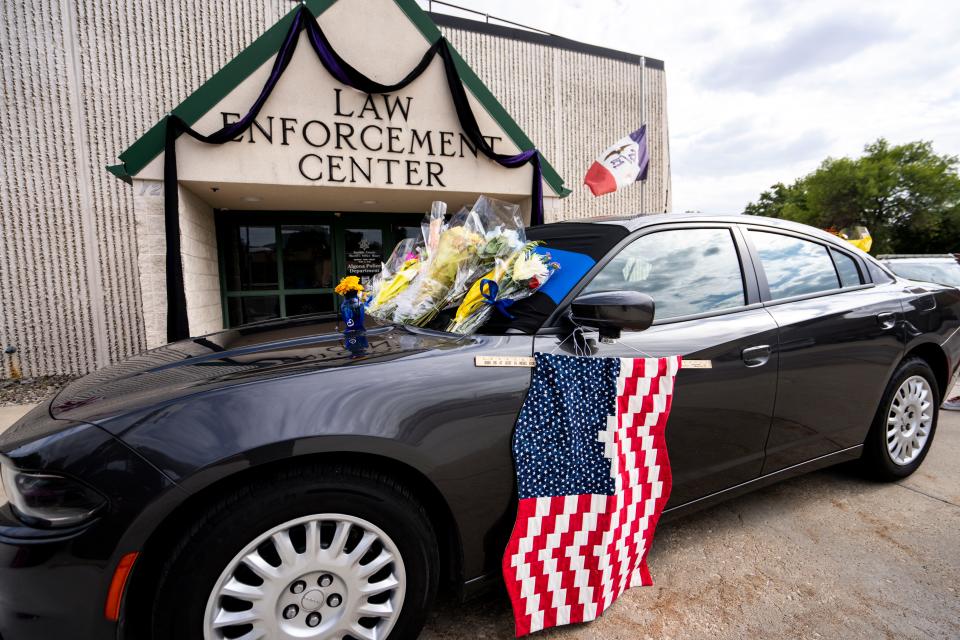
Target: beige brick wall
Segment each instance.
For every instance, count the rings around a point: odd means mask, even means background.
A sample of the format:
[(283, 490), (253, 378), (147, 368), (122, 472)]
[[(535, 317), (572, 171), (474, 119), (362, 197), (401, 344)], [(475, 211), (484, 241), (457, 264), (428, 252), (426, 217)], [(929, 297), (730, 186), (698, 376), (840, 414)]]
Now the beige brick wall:
[[(213, 209), (187, 189), (180, 187), (179, 192), (181, 236), (181, 250), (188, 317), (192, 334), (201, 335), (222, 329), (223, 323), (216, 234)], [(165, 259), (166, 243), (164, 229), (162, 183), (157, 181), (134, 180), (134, 205), (137, 230), (137, 255), (140, 287), (144, 308), (144, 329), (145, 347), (152, 348), (166, 343), (166, 306)]]
[(133, 207), (136, 213), (135, 219), (139, 284), (143, 309), (143, 328), (144, 346), (153, 347), (166, 342), (166, 325), (165, 240), (162, 183), (158, 181), (133, 180)]
[(187, 189), (181, 187), (179, 192), (180, 205), (181, 247), (189, 326), (193, 335), (202, 335), (223, 329), (223, 322), (217, 244), (213, 209)]

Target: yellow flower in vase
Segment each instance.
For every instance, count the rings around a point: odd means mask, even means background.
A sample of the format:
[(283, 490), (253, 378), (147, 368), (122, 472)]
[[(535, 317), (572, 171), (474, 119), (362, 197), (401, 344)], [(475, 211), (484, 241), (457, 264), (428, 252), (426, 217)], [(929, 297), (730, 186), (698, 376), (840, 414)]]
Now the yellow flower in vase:
[(364, 289), (359, 280), (359, 277), (355, 276), (348, 276), (343, 278), (335, 288), (335, 292), (340, 295), (346, 297), (352, 292), (357, 293), (362, 292)]

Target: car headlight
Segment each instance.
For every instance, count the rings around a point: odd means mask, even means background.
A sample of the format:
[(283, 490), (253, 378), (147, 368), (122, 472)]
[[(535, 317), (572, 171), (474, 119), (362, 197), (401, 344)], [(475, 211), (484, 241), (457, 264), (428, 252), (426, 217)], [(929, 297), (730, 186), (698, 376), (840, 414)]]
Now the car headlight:
[(106, 503), (106, 499), (96, 491), (77, 481), (63, 476), (46, 473), (21, 471), (5, 463), (0, 465), (0, 475), (6, 495), (15, 513), (28, 524), (42, 526), (61, 527), (79, 524), (92, 516)]

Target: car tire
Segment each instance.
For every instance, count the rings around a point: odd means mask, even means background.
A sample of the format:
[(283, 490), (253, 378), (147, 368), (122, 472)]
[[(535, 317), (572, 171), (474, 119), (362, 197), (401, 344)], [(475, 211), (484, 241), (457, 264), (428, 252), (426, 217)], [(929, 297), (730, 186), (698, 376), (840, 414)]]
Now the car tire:
[[(435, 534), (426, 511), (407, 488), (387, 475), (350, 466), (302, 466), (262, 479), (215, 499), (174, 547), (159, 577), (151, 624), (154, 640), (232, 638), (257, 629), (273, 640), (287, 637), (340, 638), (345, 624), (373, 625), (393, 640), (417, 637), (435, 597), (439, 572), (439, 554)], [(216, 627), (235, 618), (239, 624)], [(229, 595), (240, 590), (244, 595), (239, 599)], [(271, 572), (258, 558), (274, 567)], [(377, 595), (362, 595), (383, 588)]]
[(887, 386), (865, 443), (861, 461), (867, 475), (881, 481), (895, 481), (910, 475), (921, 465), (932, 445), (939, 415), (940, 395), (934, 372), (925, 360), (918, 358), (910, 358), (899, 365)]

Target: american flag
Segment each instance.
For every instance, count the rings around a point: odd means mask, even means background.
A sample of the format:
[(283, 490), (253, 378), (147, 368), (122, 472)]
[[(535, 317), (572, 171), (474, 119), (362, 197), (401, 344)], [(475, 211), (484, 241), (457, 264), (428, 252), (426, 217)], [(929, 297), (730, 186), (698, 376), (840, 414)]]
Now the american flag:
[(536, 354), (536, 366), (528, 395), (520, 413), (513, 440), (519, 497), (517, 520), (503, 559), (503, 573), (513, 606), (517, 637), (554, 626), (593, 620), (607, 609), (628, 587), (652, 585), (646, 561), (656, 524), (671, 491), (671, 475), (664, 434), (671, 406), (674, 380), (682, 362), (679, 356), (660, 358), (599, 358)]

